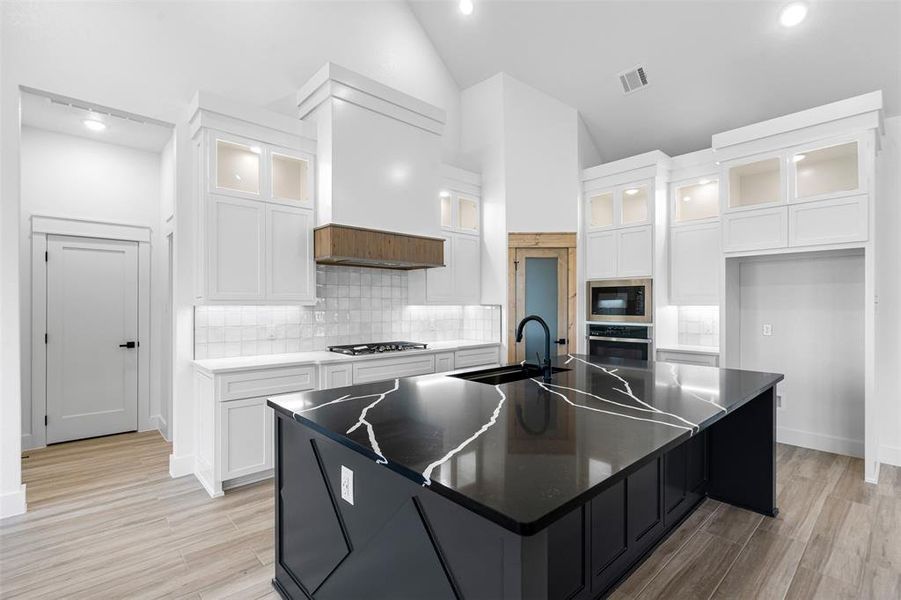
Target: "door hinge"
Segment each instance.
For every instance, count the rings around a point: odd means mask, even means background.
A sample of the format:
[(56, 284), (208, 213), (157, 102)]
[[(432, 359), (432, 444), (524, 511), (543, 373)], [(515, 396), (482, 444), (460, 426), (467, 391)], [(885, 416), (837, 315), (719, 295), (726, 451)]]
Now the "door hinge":
[(45, 344), (49, 343), (48, 342), (48, 334), (46, 333), (45, 332), (44, 339)]
[(45, 251), (45, 262), (48, 262), (49, 258), (49, 252), (47, 251)]
[(514, 261), (514, 270), (518, 270), (519, 261)]
[(48, 419), (47, 415), (45, 415), (44, 420), (44, 425), (47, 426), (48, 424)]

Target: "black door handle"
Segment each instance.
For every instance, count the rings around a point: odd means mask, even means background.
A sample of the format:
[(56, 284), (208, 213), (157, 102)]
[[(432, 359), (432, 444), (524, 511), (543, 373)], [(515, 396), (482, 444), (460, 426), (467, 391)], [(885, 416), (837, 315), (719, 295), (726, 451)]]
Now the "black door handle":
[(561, 338), (554, 341), (554, 343), (558, 345), (563, 345), (567, 343), (567, 339), (565, 338)]
[(132, 349), (137, 347), (138, 346), (138, 342), (133, 341), (129, 341), (124, 344), (120, 344), (119, 347), (121, 348), (125, 348)]

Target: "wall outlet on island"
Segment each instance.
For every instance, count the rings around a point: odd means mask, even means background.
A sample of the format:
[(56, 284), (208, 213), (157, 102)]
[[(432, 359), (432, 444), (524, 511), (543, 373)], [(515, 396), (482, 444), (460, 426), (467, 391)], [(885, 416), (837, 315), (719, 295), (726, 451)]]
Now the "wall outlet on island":
[(783, 407), (783, 397), (781, 394), (777, 394), (776, 397), (776, 408), (778, 409), (782, 409)]
[(341, 465), (341, 495), (342, 499), (352, 505), (354, 504), (353, 475), (353, 471), (345, 466)]
[(772, 336), (773, 332), (773, 328), (772, 324), (766, 323), (762, 325), (762, 335), (765, 336)]

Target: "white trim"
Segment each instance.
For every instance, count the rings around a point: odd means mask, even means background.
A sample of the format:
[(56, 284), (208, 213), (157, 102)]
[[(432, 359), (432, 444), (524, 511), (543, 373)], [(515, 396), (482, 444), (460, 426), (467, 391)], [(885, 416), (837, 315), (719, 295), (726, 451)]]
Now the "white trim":
[(446, 121), (446, 114), (443, 109), (392, 88), (334, 63), (327, 62), (298, 90), (296, 98), (300, 119), (306, 119), (321, 105), (332, 99), (345, 101), (438, 135), (442, 135)]
[(189, 109), (189, 122), (193, 122), (199, 113), (218, 114), (235, 120), (247, 122), (256, 128), (263, 127), (277, 132), (314, 139), (316, 138), (316, 131), (315, 127), (296, 118), (232, 100), (203, 90), (198, 90), (192, 98)]
[(655, 173), (645, 176), (636, 177), (633, 173), (632, 178), (648, 178), (666, 174), (657, 171), (661, 170), (665, 171), (670, 168), (671, 158), (660, 150), (655, 150), (649, 152), (588, 168), (582, 170), (581, 177), (583, 182), (595, 179), (604, 179), (615, 175), (628, 174), (640, 169), (653, 168)]
[(878, 459), (879, 463), (901, 467), (901, 447), (891, 446), (881, 446), (879, 450)]
[(451, 181), (466, 184), (470, 186), (481, 188), (482, 182), (482, 178), (481, 174), (446, 164), (441, 164), (440, 169), (441, 177), (446, 181)]
[(782, 427), (777, 427), (777, 442), (827, 452), (862, 458), (864, 454), (864, 441), (829, 435)]
[(192, 455), (177, 456), (173, 453), (169, 455), (169, 473), (171, 478), (177, 478), (195, 474), (194, 473), (194, 456)]
[(118, 223), (37, 215), (32, 215), (32, 258), (31, 262), (32, 278), (32, 312), (31, 327), (32, 349), (32, 390), (30, 408), (31, 432), (22, 432), (21, 441), (23, 449), (32, 449), (45, 446), (47, 438), (44, 419), (47, 409), (46, 375), (47, 371), (46, 348), (44, 337), (47, 327), (47, 264), (43, 256), (48, 247), (47, 235), (67, 235), (138, 242), (138, 339), (141, 343), (138, 354), (138, 431), (147, 431), (155, 428), (155, 422), (150, 413), (150, 358), (153, 341), (151, 335), (151, 231), (149, 227)]
[(859, 115), (870, 112), (881, 111), (883, 106), (882, 91), (880, 90), (805, 110), (712, 135), (712, 146), (715, 151), (728, 147), (761, 139)]
[(147, 243), (151, 242), (152, 229), (147, 226), (69, 217), (51, 216), (34, 214), (30, 217), (32, 226), (32, 233), (37, 233), (99, 238)]
[(16, 491), (0, 494), (0, 519), (6, 518), (25, 513), (27, 509), (26, 496), (26, 484), (21, 484), (20, 488)]

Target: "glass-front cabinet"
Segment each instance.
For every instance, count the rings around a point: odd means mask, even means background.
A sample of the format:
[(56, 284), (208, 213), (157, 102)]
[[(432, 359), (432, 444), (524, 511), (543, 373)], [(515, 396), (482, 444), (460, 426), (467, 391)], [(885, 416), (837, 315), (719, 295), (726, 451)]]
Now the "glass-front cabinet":
[(271, 192), (273, 200), (288, 203), (302, 205), (310, 205), (312, 201), (312, 169), (309, 158), (300, 155), (290, 154), (283, 150), (272, 150), (270, 154), (271, 172)]
[(780, 203), (784, 201), (784, 197), (782, 181), (782, 160), (777, 156), (740, 164), (736, 164), (728, 167), (728, 186), (727, 209), (735, 209), (753, 207)]
[(649, 224), (652, 220), (652, 203), (654, 186), (649, 182), (638, 182), (633, 184), (622, 185), (612, 189), (605, 189), (586, 191), (586, 210), (588, 230), (596, 230), (625, 226), (631, 226)]
[(802, 201), (821, 199), (858, 192), (861, 188), (858, 141), (844, 143), (815, 148), (794, 151), (790, 157), (790, 178), (793, 200)]
[(214, 181), (215, 188), (220, 191), (239, 192), (246, 195), (260, 196), (261, 158), (262, 151), (261, 146), (241, 143), (217, 136), (214, 146), (214, 157), (213, 164), (215, 172)]
[(473, 195), (450, 190), (441, 190), (440, 195), (440, 219), (441, 227), (447, 230), (477, 234), (480, 230), (480, 200)]
[(673, 185), (672, 221), (673, 225), (692, 223), (719, 218), (719, 180), (713, 176), (694, 179)]

